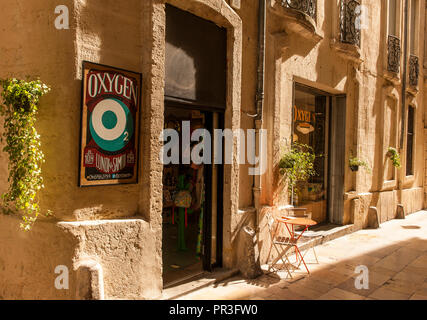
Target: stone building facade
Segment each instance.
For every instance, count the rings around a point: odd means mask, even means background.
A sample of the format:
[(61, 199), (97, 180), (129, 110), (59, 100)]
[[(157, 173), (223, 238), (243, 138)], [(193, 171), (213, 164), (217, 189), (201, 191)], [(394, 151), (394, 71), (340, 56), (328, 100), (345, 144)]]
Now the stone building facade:
[[(64, 30), (55, 29), (55, 0), (18, 1), (4, 3), (0, 21), (0, 77), (39, 77), (52, 87), (52, 92), (42, 99), (38, 127), (46, 157), (44, 169), (45, 187), (41, 195), (42, 208), (53, 210), (54, 218), (41, 218), (29, 233), (19, 231), (19, 217), (0, 215), (0, 298), (77, 299), (88, 297), (114, 299), (151, 299), (161, 297), (163, 286), (163, 165), (159, 159), (162, 143), (159, 139), (165, 123), (165, 87), (168, 83), (167, 60), (167, 7), (173, 7), (214, 24), (225, 31), (226, 48), (223, 54), (226, 62), (225, 107), (218, 113), (225, 129), (266, 129), (268, 144), (256, 148), (266, 154), (266, 173), (259, 176), (249, 175), (250, 164), (239, 164), (237, 156), (222, 167), (216, 197), (221, 199), (216, 237), (217, 266), (232, 270), (247, 258), (242, 228), (248, 225), (258, 231), (256, 246), (262, 263), (266, 261), (269, 244), (264, 215), (266, 211), (289, 205), (289, 199), (279, 178), (277, 167), (282, 150), (296, 140), (311, 144), (322, 156), (316, 165), (321, 175), (306, 186), (294, 204), (309, 207), (314, 220), (342, 225), (352, 224), (357, 229), (368, 227), (369, 208), (375, 207), (382, 222), (395, 218), (400, 204), (407, 215), (424, 208), (426, 189), (427, 132), (424, 125), (427, 83), (425, 79), (427, 64), (425, 34), (426, 2), (422, 0), (297, 0), (153, 0), (105, 1), (65, 0), (60, 3), (69, 9), (70, 27)], [(142, 73), (142, 87), (139, 180), (137, 184), (83, 188), (77, 186), (78, 173), (82, 72), (83, 60)], [(55, 286), (56, 266), (67, 266), (70, 276), (68, 290), (58, 290)], [(0, 192), (7, 190), (7, 154), (0, 153)], [(387, 156), (388, 147), (395, 147), (401, 155), (402, 168), (395, 170)], [(352, 171), (348, 164), (352, 155), (366, 161), (371, 170)], [(241, 147), (234, 136), (232, 146), (233, 155), (237, 155)], [(300, 114), (310, 118), (298, 119)]]

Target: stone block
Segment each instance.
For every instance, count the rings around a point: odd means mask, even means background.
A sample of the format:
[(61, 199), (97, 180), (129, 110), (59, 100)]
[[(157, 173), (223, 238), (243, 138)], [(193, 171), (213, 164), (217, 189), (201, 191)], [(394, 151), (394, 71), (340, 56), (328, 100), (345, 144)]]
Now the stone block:
[(397, 208), (397, 212), (396, 219), (404, 219), (406, 218), (405, 209), (403, 205), (402, 204), (398, 204)]
[(240, 235), (240, 245), (238, 249), (238, 253), (240, 257), (238, 265), (240, 271), (245, 278), (249, 279), (253, 279), (263, 274), (260, 265), (260, 258), (257, 244), (256, 233), (250, 226), (246, 226), (241, 229)]
[(363, 215), (361, 211), (361, 209), (360, 200), (357, 198), (351, 200), (351, 210), (353, 218), (353, 222), (357, 230), (358, 229), (362, 229), (363, 227)]
[(77, 290), (76, 295), (78, 299), (87, 300), (104, 300), (104, 282), (103, 271), (102, 267), (98, 262), (93, 259), (85, 258), (78, 261), (75, 267), (77, 271), (77, 284), (76, 288)]
[(376, 229), (380, 227), (380, 221), (377, 208), (375, 207), (370, 207), (368, 213), (368, 226)]

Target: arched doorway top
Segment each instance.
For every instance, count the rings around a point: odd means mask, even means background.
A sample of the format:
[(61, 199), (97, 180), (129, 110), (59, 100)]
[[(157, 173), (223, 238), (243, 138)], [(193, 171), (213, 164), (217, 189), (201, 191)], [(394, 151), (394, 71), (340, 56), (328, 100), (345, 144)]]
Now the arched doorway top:
[(166, 0), (165, 2), (181, 9), (192, 13), (204, 19), (209, 20), (213, 22), (222, 27), (238, 29), (241, 28), (242, 22), (240, 18), (234, 10), (223, 0)]

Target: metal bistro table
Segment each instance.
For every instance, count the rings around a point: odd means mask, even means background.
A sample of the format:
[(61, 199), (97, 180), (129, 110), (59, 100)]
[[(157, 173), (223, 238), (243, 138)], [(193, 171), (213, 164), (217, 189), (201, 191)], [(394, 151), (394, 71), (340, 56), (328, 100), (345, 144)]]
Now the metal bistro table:
[[(295, 248), (296, 260), (298, 264), (298, 255), (301, 260), (296, 268), (298, 268), (302, 261), (309, 275), (310, 273), (302, 255), (298, 247), (298, 241), (302, 236), (305, 231), (311, 226), (317, 225), (317, 222), (311, 219), (305, 218), (295, 218), (283, 217), (280, 219), (278, 219), (278, 222), (284, 223), (289, 233), (291, 238), (290, 238), (292, 243)], [(297, 238), (295, 233), (294, 226), (301, 226), (305, 227), (300, 233)]]

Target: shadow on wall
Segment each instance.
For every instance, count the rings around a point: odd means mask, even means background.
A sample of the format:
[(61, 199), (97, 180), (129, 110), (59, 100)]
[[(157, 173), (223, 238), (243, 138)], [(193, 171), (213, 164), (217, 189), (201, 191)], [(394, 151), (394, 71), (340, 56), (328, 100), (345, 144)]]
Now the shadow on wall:
[[(77, 1), (75, 9), (76, 13), (70, 29), (76, 31), (75, 52), (76, 50), (75, 65), (77, 78), (70, 87), (72, 104), (69, 105), (72, 113), (64, 126), (70, 133), (59, 143), (59, 136), (53, 137), (54, 143), (48, 143), (47, 161), (53, 166), (46, 169), (46, 199), (45, 203), (53, 206), (53, 210), (58, 219), (67, 220), (113, 219), (133, 216), (139, 212), (138, 203), (140, 195), (140, 184), (81, 188), (77, 188), (78, 176), (80, 142), (79, 138), (81, 127), (80, 113), (81, 107), (81, 77), (82, 61), (84, 60), (139, 72), (141, 72), (142, 51), (140, 23), (142, 13), (140, 1), (134, 0), (123, 3), (109, 0), (105, 1), (96, 0), (88, 2)], [(54, 152), (61, 145), (66, 145), (67, 152)], [(58, 194), (57, 190), (59, 185), (62, 192)]]

